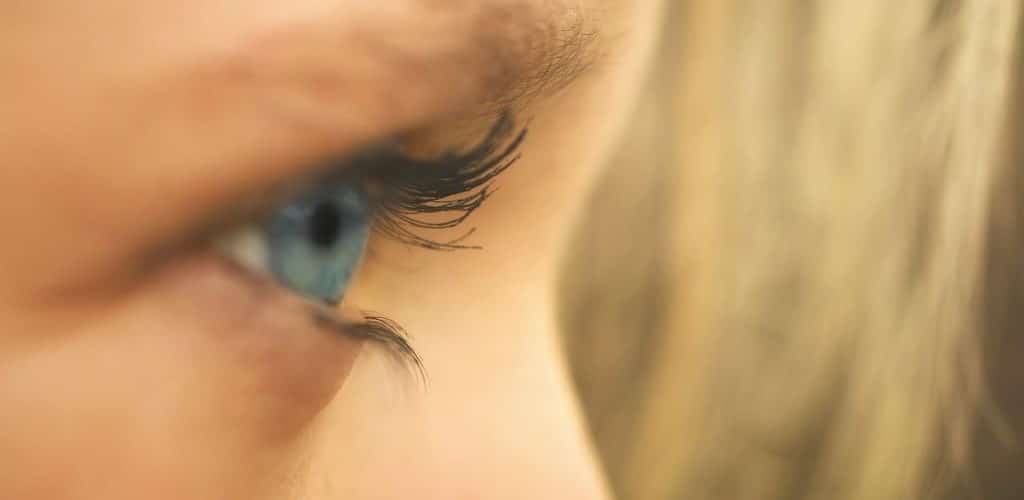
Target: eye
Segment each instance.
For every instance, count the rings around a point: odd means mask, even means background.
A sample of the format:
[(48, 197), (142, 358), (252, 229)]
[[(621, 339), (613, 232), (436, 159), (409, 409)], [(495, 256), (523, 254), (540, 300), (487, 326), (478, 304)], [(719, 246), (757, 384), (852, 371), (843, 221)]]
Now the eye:
[(339, 304), (362, 259), (371, 231), (412, 246), (435, 250), (453, 250), (478, 248), (461, 242), (474, 231), (468, 230), (441, 241), (426, 238), (425, 232), (459, 227), (491, 194), (493, 180), (519, 159), (517, 151), (526, 134), (525, 128), (516, 134), (511, 116), (503, 114), (481, 142), (463, 152), (448, 152), (431, 159), (410, 158), (395, 141), (386, 141), (328, 165), (334, 169), (306, 184), (304, 190), (227, 237), (220, 237), (219, 245), (232, 259), (250, 270), (271, 276), (276, 282), (308, 299), (328, 305)]
[(262, 221), (252, 223), (225, 240), (221, 246), (240, 263), (254, 271), (268, 273), (280, 284), (309, 299), (334, 306), (340, 302), (362, 258), (369, 237), (371, 221), (369, 201), (363, 179), (357, 177), (346, 179), (332, 179), (271, 211)]

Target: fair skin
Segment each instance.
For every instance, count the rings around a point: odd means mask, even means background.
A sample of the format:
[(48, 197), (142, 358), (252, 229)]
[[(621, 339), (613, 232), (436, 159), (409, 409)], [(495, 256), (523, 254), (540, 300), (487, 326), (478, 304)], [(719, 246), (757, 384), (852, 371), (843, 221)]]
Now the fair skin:
[[(0, 22), (0, 174), (6, 243), (0, 254), (0, 498), (302, 499), (595, 499), (608, 497), (592, 456), (558, 346), (555, 306), (557, 272), (573, 222), (601, 163), (615, 145), (651, 55), (660, 1), (436, 0), (254, 2), (45, 0), (8, 5)], [(196, 237), (281, 182), (300, 176), (325, 157), (343, 156), (370, 142), (399, 135), (413, 145), (453, 142), (451, 130), (484, 129), (492, 120), (495, 99), (516, 110), (531, 130), (519, 163), (500, 177), (495, 195), (471, 218), (473, 251), (433, 252), (375, 236), (339, 311), (373, 310), (399, 322), (409, 331), (428, 375), (425, 384), (372, 343), (327, 331), (310, 320), (304, 302), (261, 277), (245, 275)], [(557, 37), (568, 27), (593, 36), (582, 50), (566, 51)], [(546, 67), (575, 76), (538, 83)]]

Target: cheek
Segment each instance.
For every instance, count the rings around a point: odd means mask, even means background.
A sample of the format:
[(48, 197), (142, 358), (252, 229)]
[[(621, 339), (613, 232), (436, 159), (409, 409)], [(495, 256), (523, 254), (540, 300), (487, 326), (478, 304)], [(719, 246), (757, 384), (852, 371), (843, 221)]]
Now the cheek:
[(515, 499), (552, 500), (560, 499), (591, 500), (606, 498), (589, 452), (572, 397), (572, 391), (562, 367), (551, 320), (536, 309), (482, 304), (456, 312), (456, 307), (429, 302), (428, 311), (406, 315), (407, 326), (414, 334), (428, 371), (428, 383), (422, 387), (371, 357), (362, 357), (340, 397), (325, 413), (322, 451), (313, 460), (312, 478), (332, 478), (343, 498), (393, 500), (416, 498), (511, 500)]
[(10, 353), (0, 375), (0, 475), (0, 498), (271, 498), (283, 493), (299, 474), (312, 423), (342, 384), (359, 350), (359, 344), (335, 338), (323, 338), (302, 315), (254, 311), (261, 302), (246, 283), (217, 268), (218, 264), (200, 259), (168, 271), (133, 297), (104, 308), (103, 316), (60, 332), (35, 332), (42, 341)]

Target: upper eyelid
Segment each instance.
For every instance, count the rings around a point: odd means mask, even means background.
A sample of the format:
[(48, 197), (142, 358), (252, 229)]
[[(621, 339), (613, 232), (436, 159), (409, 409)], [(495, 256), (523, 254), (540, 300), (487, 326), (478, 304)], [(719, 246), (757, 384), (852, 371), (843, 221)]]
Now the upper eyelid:
[[(548, 3), (528, 0), (448, 0), (453, 6), (472, 1), (480, 13), (455, 23), (436, 48), (392, 42), (396, 31), (415, 31), (421, 22), (416, 16), (383, 30), (355, 26), (358, 16), (352, 15), (347, 22), (332, 18), (311, 25), (295, 23), (258, 33), (191, 66), (188, 107), (201, 111), (182, 124), (203, 133), (222, 135), (227, 131), (208, 130), (212, 113), (231, 114), (225, 127), (244, 130), (245, 142), (232, 147), (252, 156), (236, 165), (221, 165), (224, 179), (244, 175), (249, 178), (230, 189), (239, 195), (271, 189), (275, 185), (316, 170), (322, 161), (354, 151), (370, 143), (462, 115), (480, 119), (505, 109), (521, 109), (531, 97), (566, 86), (597, 58), (595, 27), (587, 15), (561, 7), (536, 7)], [(229, 193), (210, 193), (211, 202)], [(254, 148), (263, 152), (245, 152)]]
[[(513, 116), (507, 112), (497, 117), (487, 133), (467, 151), (447, 150), (434, 158), (416, 159), (406, 156), (399, 141), (391, 139), (368, 146), (339, 160), (320, 163), (313, 171), (270, 187), (216, 212), (173, 248), (205, 247), (211, 241), (240, 227), (265, 218), (272, 211), (322, 184), (343, 179), (362, 179), (377, 183), (383, 195), (370, 196), (374, 211), (374, 228), (385, 235), (411, 245), (434, 250), (457, 250), (477, 247), (461, 245), (461, 240), (474, 231), (469, 229), (463, 236), (446, 242), (437, 242), (414, 231), (457, 227), (489, 197), (492, 181), (519, 160), (519, 148), (526, 138), (527, 128), (518, 129)], [(415, 200), (394, 198), (393, 189), (406, 196), (410, 190), (429, 189), (433, 195)], [(418, 211), (439, 214), (459, 214), (440, 221), (423, 222), (415, 216)], [(443, 210), (434, 209), (441, 200), (451, 200)]]
[[(457, 250), (477, 247), (462, 245), (461, 241), (474, 231), (469, 230), (461, 236), (445, 242), (436, 241), (419, 234), (416, 230), (450, 229), (459, 226), (484, 203), (491, 193), (493, 181), (519, 160), (519, 148), (526, 139), (527, 128), (518, 129), (513, 116), (507, 112), (501, 114), (483, 137), (467, 150), (460, 152), (450, 149), (430, 158), (420, 159), (408, 156), (398, 141), (383, 141), (335, 163), (329, 164), (316, 174), (307, 176), (299, 183), (293, 183), (273, 196), (268, 196), (263, 204), (249, 214), (264, 213), (292, 198), (325, 183), (355, 178), (375, 185), (377, 193), (371, 195), (374, 229), (390, 237), (411, 245), (434, 250)], [(421, 213), (436, 216), (429, 221), (417, 217)]]
[[(435, 83), (409, 86), (410, 78), (395, 61), (380, 64), (385, 73), (363, 74), (359, 65), (346, 64), (345, 42), (353, 35), (327, 23), (318, 31), (290, 25), (287, 34), (251, 38), (249, 42), (209, 51), (202, 58), (186, 62), (175, 58), (135, 92), (118, 94), (107, 105), (113, 115), (126, 117), (94, 132), (100, 140), (124, 140), (126, 131), (136, 130), (143, 115), (147, 131), (115, 158), (103, 158), (112, 168), (122, 162), (147, 167), (117, 172), (115, 184), (79, 183), (96, 187), (91, 199), (119, 200), (118, 192), (129, 191), (140, 201), (131, 218), (124, 218), (123, 245), (111, 250), (104, 265), (124, 267), (124, 261), (152, 261), (179, 246), (193, 244), (196, 238), (241, 219), (251, 212), (246, 206), (274, 194), (277, 187), (317, 171), (324, 160), (343, 155), (382, 138), (444, 122), (460, 110), (472, 115), (488, 114), (488, 103), (461, 94), (457, 88), (442, 83), (462, 79), (453, 69), (489, 68), (478, 82), (485, 94), (493, 75), (508, 75), (511, 95), (488, 97), (511, 100), (542, 87), (543, 77), (529, 83), (515, 81), (532, 78), (523, 65), (545, 68), (550, 76), (572, 61), (583, 63), (592, 51), (565, 44), (558, 50), (558, 42), (536, 41), (536, 46), (516, 49), (516, 30), (507, 26), (502, 33), (487, 33), (495, 26), (492, 18), (451, 43), (470, 46), (482, 40), (477, 58), (497, 53), (502, 57), (475, 66), (473, 57), (450, 59), (451, 67), (437, 66)], [(288, 47), (321, 53), (308, 71), (290, 71)], [(390, 94), (405, 95), (406, 91), (421, 97), (396, 108)], [(78, 170), (66, 173), (69, 182), (76, 177), (95, 179), (96, 173)], [(479, 4), (513, 6), (524, 0), (504, 0)], [(507, 19), (530, 23), (531, 16), (520, 13)], [(362, 45), (366, 60), (373, 60), (372, 46)], [(411, 54), (429, 63), (438, 54)], [(529, 62), (513, 62), (516, 52)], [(542, 64), (552, 58), (562, 61), (557, 64)], [(502, 49), (501, 41), (509, 42), (512, 48)], [(280, 52), (258, 50), (273, 46)], [(442, 97), (430, 98), (436, 90)], [(579, 32), (588, 30), (579, 23)]]

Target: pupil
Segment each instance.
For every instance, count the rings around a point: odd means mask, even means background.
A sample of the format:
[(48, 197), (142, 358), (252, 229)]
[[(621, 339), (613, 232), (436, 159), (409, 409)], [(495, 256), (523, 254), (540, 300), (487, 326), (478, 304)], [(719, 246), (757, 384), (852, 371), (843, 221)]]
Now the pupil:
[(341, 233), (341, 215), (337, 207), (333, 203), (325, 202), (317, 205), (312, 214), (310, 224), (310, 236), (314, 244), (323, 249), (328, 249), (336, 243)]

